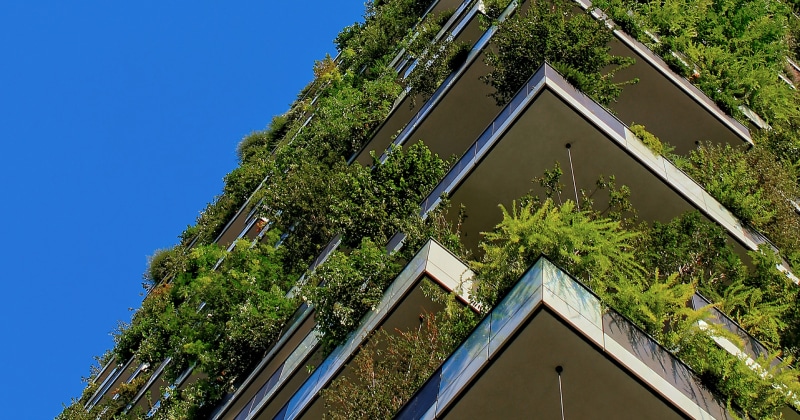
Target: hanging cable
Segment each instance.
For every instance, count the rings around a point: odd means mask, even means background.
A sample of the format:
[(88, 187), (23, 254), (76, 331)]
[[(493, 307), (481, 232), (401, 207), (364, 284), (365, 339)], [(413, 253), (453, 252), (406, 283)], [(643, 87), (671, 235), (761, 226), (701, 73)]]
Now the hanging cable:
[(571, 154), (571, 144), (567, 142), (566, 146), (568, 153), (570, 168), (573, 185), (574, 192), (575, 196), (576, 208), (577, 206), (578, 211), (580, 211), (580, 206), (575, 178), (575, 176), (572, 159)]
[(558, 377), (559, 392), (560, 396), (561, 418), (563, 420), (565, 420), (564, 409), (564, 403), (562, 387), (562, 381), (561, 374), (563, 371), (563, 367), (559, 365), (555, 369), (557, 373)]

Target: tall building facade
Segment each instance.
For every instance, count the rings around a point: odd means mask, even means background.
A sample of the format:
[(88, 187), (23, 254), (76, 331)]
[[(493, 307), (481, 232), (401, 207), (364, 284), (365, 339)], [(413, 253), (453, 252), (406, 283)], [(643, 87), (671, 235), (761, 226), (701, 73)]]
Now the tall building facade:
[[(366, 22), (345, 29), (337, 40), (340, 56), (316, 63), (314, 79), (287, 114), (276, 118), (268, 131), (250, 136), (239, 146), (242, 167), (227, 177), (226, 191), (184, 235), (181, 245), (153, 259), (150, 270), (153, 285), (129, 328), (121, 333), (80, 399), (62, 413), (62, 418), (183, 418), (244, 419), (348, 417), (449, 418), (721, 418), (776, 416), (798, 418), (797, 379), (787, 355), (794, 294), (776, 310), (780, 337), (765, 343), (766, 331), (741, 321), (752, 314), (730, 303), (742, 287), (728, 272), (749, 276), (760, 267), (756, 253), (769, 254), (771, 280), (796, 285), (787, 253), (744, 218), (699, 173), (701, 149), (736, 154), (754, 146), (756, 133), (781, 130), (779, 118), (767, 118), (741, 101), (734, 117), (701, 89), (706, 70), (665, 33), (654, 33), (643, 23), (657, 11), (627, 3), (443, 0), (433, 1), (389, 0), (368, 5)], [(786, 69), (773, 75), (779, 89), (794, 92), (794, 59), (787, 49)], [(662, 232), (677, 219), (690, 226), (667, 240), (645, 239), (638, 229)], [(696, 239), (702, 229), (717, 231), (714, 252)], [(678, 254), (682, 259), (673, 273), (658, 271)], [(530, 64), (528, 48), (543, 52), (543, 60)], [(516, 231), (527, 217), (541, 221)], [(792, 207), (796, 196), (788, 195), (781, 205)], [(719, 291), (720, 296), (704, 296), (703, 290)]]

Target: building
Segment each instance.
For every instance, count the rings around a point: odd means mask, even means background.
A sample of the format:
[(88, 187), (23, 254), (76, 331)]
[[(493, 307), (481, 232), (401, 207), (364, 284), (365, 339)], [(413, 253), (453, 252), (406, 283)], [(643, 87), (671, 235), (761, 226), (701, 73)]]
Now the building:
[[(229, 383), (224, 369), (216, 378), (201, 369), (202, 357), (192, 360), (186, 342), (155, 363), (146, 361), (140, 342), (129, 358), (109, 357), (73, 411), (65, 411), (64, 418), (104, 418), (113, 416), (152, 417), (197, 414), (217, 419), (319, 418), (332, 408), (321, 393), (344, 378), (358, 384), (356, 357), (368, 347), (376, 331), (423, 331), (423, 318), (446, 311), (446, 304), (430, 295), (431, 288), (447, 292), (462, 309), (484, 316), (399, 406), (398, 418), (540, 417), (545, 418), (727, 418), (763, 414), (738, 404), (744, 398), (725, 394), (725, 385), (716, 387), (651, 335), (588, 287), (590, 279), (576, 278), (544, 256), (535, 260), (492, 309), (474, 299), (481, 277), (450, 250), (433, 239), (412, 250), (402, 229), (379, 245), (391, 254), (405, 248), (410, 256), (363, 317), (358, 316), (348, 336), (327, 348), (315, 305), (297, 297), (306, 293), (303, 288), (337, 251), (352, 252), (358, 246), (337, 234), (313, 245), (320, 251), (285, 296), (295, 305), (267, 346)], [(609, 40), (610, 53), (636, 61), (616, 74), (616, 80), (638, 79), (638, 83), (624, 87), (618, 99), (605, 108), (576, 88), (548, 63), (542, 63), (504, 105), (498, 105), (485, 81), (492, 69), (485, 60), (506, 20), (526, 12), (531, 3), (440, 0), (421, 8), (419, 1), (403, 10), (421, 10), (423, 18), (444, 15), (426, 50), (417, 54), (396, 46), (383, 46), (393, 57), (388, 66), (406, 78), (434, 62), (446, 43), (465, 45), (458, 60), (450, 60), (447, 74), (428, 95), (404, 88), (349, 157), (349, 165), (371, 165), (374, 151), (382, 162), (392, 159), (391, 145), (410, 147), (423, 139), (427, 149), (440, 156), (457, 156), (457, 160), (422, 198), (418, 212), (425, 219), (447, 196), (451, 207), (440, 214), (444, 220), (459, 224), (463, 247), (479, 254), (480, 233), (490, 231), (503, 219), (497, 204), (511, 208), (512, 202), (529, 193), (532, 180), (557, 164), (567, 172), (566, 197), (585, 203), (578, 191), (593, 186), (600, 175), (611, 176), (634, 192), (629, 198), (641, 221), (665, 223), (691, 210), (722, 229), (735, 253), (746, 259), (747, 252), (774, 246), (765, 236), (742, 221), (674, 163), (645, 144), (631, 127), (636, 122), (685, 155), (706, 140), (737, 147), (754, 144), (751, 132), (765, 128), (767, 123), (752, 110), (741, 108), (749, 127), (726, 113), (690, 81), (676, 73), (663, 58), (617, 27)], [(273, 171), (222, 226), (214, 242), (231, 251), (269, 241), (288, 210), (275, 207), (262, 192), (280, 181)], [(757, 360), (785, 368), (766, 346), (717, 308), (708, 309), (709, 315), (696, 323), (718, 351), (725, 351), (752, 371), (753, 380), (769, 383), (772, 376)], [(302, 137), (326, 116), (318, 107), (342, 75), (321, 63), (317, 82), (306, 89), (290, 119), (297, 125), (281, 131), (275, 150), (314, 146), (315, 137)], [(773, 391), (786, 398), (772, 403), (771, 415), (799, 418), (795, 390), (775, 382)], [(226, 383), (222, 397), (195, 391), (188, 411), (178, 411), (174, 402), (200, 382)], [(360, 36), (356, 28), (340, 41), (344, 51), (335, 64), (345, 68), (358, 62), (355, 78), (368, 71), (359, 54), (347, 55), (347, 42)], [(587, 2), (576, 2), (568, 12), (576, 15), (587, 9), (600, 26), (613, 23)], [(304, 232), (301, 224), (291, 219), (281, 231), (278, 247)], [(195, 313), (212, 320), (215, 303), (185, 299), (182, 303), (196, 305)], [(697, 293), (685, 304), (696, 310), (711, 303)], [(777, 268), (796, 283), (788, 263), (779, 260)], [(211, 271), (223, 270), (226, 254), (221, 253)], [(156, 281), (168, 286), (180, 276), (174, 273)], [(185, 242), (180, 252), (202, 246), (194, 240)], [(469, 216), (461, 221), (456, 210), (464, 206)], [(375, 12), (373, 24), (380, 24), (380, 11)], [(176, 411), (165, 415), (167, 403)], [(681, 53), (672, 57), (687, 62)]]

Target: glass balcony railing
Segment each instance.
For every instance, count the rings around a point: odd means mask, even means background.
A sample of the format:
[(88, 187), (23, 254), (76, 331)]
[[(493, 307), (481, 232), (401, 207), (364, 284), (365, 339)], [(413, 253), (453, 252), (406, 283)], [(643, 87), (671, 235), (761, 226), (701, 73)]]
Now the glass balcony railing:
[[(533, 317), (552, 315), (571, 327), (564, 330), (568, 334), (578, 335), (590, 344), (587, 351), (604, 353), (617, 362), (617, 366), (629, 375), (636, 377), (668, 403), (668, 407), (691, 417), (713, 418), (709, 413), (726, 413), (726, 407), (712, 398), (689, 368), (618, 314), (605, 308), (598, 297), (582, 284), (542, 257), (519, 280), (509, 292), (400, 410), (395, 418), (402, 419), (440, 418), (459, 403), (459, 396), (481, 379), (481, 375), (491, 368), (492, 360), (512, 346)], [(526, 344), (533, 340), (544, 345), (557, 337), (557, 331), (545, 329), (550, 336), (528, 336)], [(570, 357), (581, 358), (581, 354), (575, 353), (570, 356), (564, 354), (561, 359), (568, 363)], [(624, 407), (616, 407), (617, 415), (624, 411)], [(537, 310), (546, 306), (547, 311)]]

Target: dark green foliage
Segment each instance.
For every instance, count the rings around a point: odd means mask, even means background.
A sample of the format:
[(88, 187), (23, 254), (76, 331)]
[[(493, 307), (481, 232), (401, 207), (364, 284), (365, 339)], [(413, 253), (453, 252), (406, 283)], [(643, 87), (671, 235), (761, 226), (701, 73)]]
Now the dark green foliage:
[(739, 258), (727, 244), (727, 234), (721, 227), (703, 220), (698, 212), (694, 211), (685, 214), (665, 224), (656, 221), (646, 232), (637, 246), (644, 265), (652, 270), (657, 270), (665, 274), (676, 273), (684, 283), (697, 282), (703, 291), (718, 290), (728, 284), (744, 277), (746, 270)]
[(317, 328), (322, 333), (321, 340), (323, 347), (330, 351), (345, 340), (349, 333), (354, 330), (366, 312), (378, 304), (388, 283), (397, 275), (400, 267), (382, 248), (368, 239), (364, 239), (360, 246), (348, 254), (337, 251), (320, 267), (312, 275), (309, 280), (310, 287), (306, 288), (304, 292), (309, 301), (315, 306)]
[(148, 265), (147, 269), (143, 275), (143, 277), (149, 288), (167, 280), (172, 276), (185, 270), (186, 258), (184, 254), (186, 249), (180, 246), (173, 247), (175, 248), (157, 250), (152, 256), (148, 258)]
[(366, 2), (365, 23), (356, 23), (344, 29), (335, 40), (337, 47), (341, 54), (343, 68), (358, 71), (365, 67), (369, 67), (378, 60), (394, 52), (397, 44), (407, 35), (409, 30), (419, 19), (431, 2), (425, 0), (392, 0), (379, 3)]
[(361, 350), (352, 363), (354, 367), (354, 378), (343, 377), (334, 381), (332, 385), (322, 392), (328, 412), (325, 418), (338, 419), (390, 419), (395, 413), (429, 377), (446, 357), (441, 341), (440, 332), (433, 315), (427, 315), (418, 329), (391, 332), (381, 331), (371, 338), (370, 342)]
[(248, 161), (269, 155), (277, 145), (279, 141), (283, 139), (288, 129), (288, 117), (285, 115), (274, 116), (267, 130), (251, 133), (242, 140), (237, 147), (237, 153), (240, 163), (244, 163)]
[[(296, 303), (285, 297), (293, 277), (288, 277), (283, 270), (283, 250), (269, 245), (260, 245), (251, 248), (248, 242), (240, 241), (232, 252), (226, 252), (215, 245), (194, 247), (187, 257), (186, 269), (178, 274), (172, 283), (157, 285), (134, 316), (130, 326), (121, 330), (116, 336), (115, 352), (119, 360), (126, 360), (135, 354), (138, 361), (156, 365), (169, 356), (174, 360), (168, 367), (167, 381), (173, 380), (188, 366), (195, 365), (195, 370), (209, 376), (204, 382), (208, 395), (222, 396), (233, 382), (252, 367), (274, 341), (286, 320), (296, 308)], [(222, 265), (213, 269), (223, 257)]]
[(497, 19), (508, 6), (511, 2), (511, 0), (484, 0), (484, 10), (487, 17), (491, 19)]
[(413, 107), (418, 94), (424, 101), (428, 100), (447, 76), (463, 64), (470, 50), (470, 46), (463, 42), (457, 42), (448, 37), (439, 40), (435, 43), (432, 42), (442, 26), (452, 14), (448, 12), (434, 16), (430, 16), (416, 27), (416, 32), (405, 48), (409, 58), (416, 61), (416, 68), (402, 81), (409, 89)]
[(214, 241), (221, 232), (225, 225), (236, 213), (246, 201), (249, 196), (255, 189), (274, 169), (272, 160), (265, 155), (258, 155), (254, 154), (245, 162), (224, 177), (225, 184), (221, 195), (217, 196), (213, 202), (209, 203), (197, 219), (196, 224), (188, 228), (181, 236), (183, 245), (187, 245), (193, 240), (200, 244), (208, 244)]
[(499, 29), (493, 40), (494, 49), (487, 52), (486, 63), (493, 68), (484, 81), (497, 90), (493, 95), (498, 105), (506, 104), (546, 60), (574, 85), (600, 103), (608, 104), (618, 96), (624, 83), (614, 83), (610, 80), (615, 72), (633, 63), (631, 59), (612, 55), (608, 45), (614, 35), (602, 23), (585, 13), (574, 13), (572, 3), (565, 0), (547, 1), (533, 0), (527, 13), (517, 13), (500, 24)]
[(377, 243), (384, 243), (402, 227), (408, 217), (418, 214), (420, 202), (445, 173), (446, 163), (431, 153), (421, 142), (406, 150), (394, 149), (384, 164), (376, 166), (374, 170), (357, 165), (347, 166), (341, 159), (331, 167), (324, 163), (307, 162), (293, 165), (281, 182), (273, 182), (263, 192), (264, 199), (270, 208), (283, 209), (276, 226), (285, 231), (294, 230), (284, 244), (287, 249), (287, 263), (294, 269), (303, 270), (324, 244), (336, 234), (342, 234), (344, 245), (351, 247), (358, 246), (364, 237), (369, 237)]

